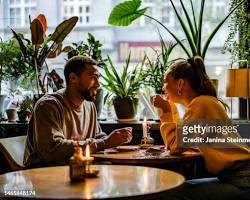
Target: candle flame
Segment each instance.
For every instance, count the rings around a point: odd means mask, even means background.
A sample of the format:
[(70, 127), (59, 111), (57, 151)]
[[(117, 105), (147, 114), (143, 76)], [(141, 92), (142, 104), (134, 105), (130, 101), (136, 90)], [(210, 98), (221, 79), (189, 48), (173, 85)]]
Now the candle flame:
[(148, 121), (147, 120), (146, 116), (145, 118), (144, 116), (144, 122)]
[(88, 159), (90, 156), (90, 149), (89, 144), (87, 144), (85, 152), (85, 155)]

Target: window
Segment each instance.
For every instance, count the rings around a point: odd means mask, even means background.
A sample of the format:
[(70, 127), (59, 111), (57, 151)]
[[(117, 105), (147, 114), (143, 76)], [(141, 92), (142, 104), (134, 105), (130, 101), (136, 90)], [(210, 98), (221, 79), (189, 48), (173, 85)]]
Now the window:
[(68, 0), (66, 3), (64, 0), (63, 5), (64, 16), (62, 16), (67, 18), (71, 17), (73, 15), (77, 15), (79, 18), (79, 24), (84, 25), (89, 23), (90, 21), (90, 9), (91, 1), (87, 0), (77, 0), (71, 1), (73, 0)]
[(70, 8), (70, 14), (73, 14), (74, 12), (74, 7), (72, 5)]
[(21, 0), (9, 0), (9, 4), (11, 5), (20, 4), (21, 2)]
[(220, 6), (222, 5), (217, 5), (215, 11), (216, 9), (215, 13), (216, 11), (215, 15), (217, 19), (223, 19), (221, 18), (225, 15), (224, 10), (225, 10), (224, 7)]
[(10, 16), (9, 14), (10, 18), (10, 25), (13, 26), (20, 26), (21, 24), (21, 8), (10, 8), (9, 12)]
[(29, 21), (29, 16), (34, 16), (35, 14), (35, 7), (25, 7), (24, 10), (24, 25), (27, 26), (28, 26), (30, 22)]
[[(157, 5), (156, 7), (157, 3), (155, 1), (151, 0), (144, 0), (143, 3), (143, 7), (148, 7), (147, 14), (149, 15), (158, 18), (155, 15), (155, 13), (159, 13), (157, 11)], [(147, 17), (143, 17), (142, 19), (144, 20), (140, 22), (140, 25), (144, 26), (147, 25), (151, 24), (152, 20)]]
[(82, 13), (82, 9), (83, 10), (81, 5), (79, 8), (79, 13)]
[(86, 13), (89, 13), (90, 9), (89, 6), (86, 6)]
[(170, 20), (171, 10), (169, 6), (163, 6), (162, 9), (162, 22), (165, 24), (169, 24), (170, 22)]

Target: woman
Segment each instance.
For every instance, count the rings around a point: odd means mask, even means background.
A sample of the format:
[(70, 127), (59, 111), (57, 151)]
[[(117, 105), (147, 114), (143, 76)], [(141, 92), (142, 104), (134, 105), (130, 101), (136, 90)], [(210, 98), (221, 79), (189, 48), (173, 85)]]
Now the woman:
[[(166, 73), (164, 79), (164, 84), (163, 89), (165, 93), (165, 97), (163, 99), (160, 95), (154, 96), (152, 100), (155, 107), (159, 108), (160, 112), (161, 126), (160, 130), (165, 143), (172, 152), (177, 150), (177, 133), (176, 126), (178, 122), (178, 112), (173, 103), (180, 103), (185, 107), (186, 111), (183, 120), (184, 123), (190, 120), (200, 119), (205, 120), (229, 120), (226, 111), (227, 105), (218, 99), (214, 86), (208, 77), (201, 57), (197, 57), (187, 60), (180, 61), (172, 65)], [(208, 171), (212, 174), (217, 175), (220, 184), (192, 185), (185, 184), (182, 188), (178, 195), (186, 199), (233, 199), (240, 197), (250, 189), (250, 150), (244, 145), (231, 144), (236, 146), (232, 148), (215, 148), (202, 146), (198, 147), (205, 160), (205, 164)], [(210, 197), (214, 194), (214, 198)]]

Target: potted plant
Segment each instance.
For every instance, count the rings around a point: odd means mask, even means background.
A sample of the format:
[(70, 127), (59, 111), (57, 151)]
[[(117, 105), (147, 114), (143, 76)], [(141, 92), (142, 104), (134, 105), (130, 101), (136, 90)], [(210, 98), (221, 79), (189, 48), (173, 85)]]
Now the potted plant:
[[(18, 43), (15, 38), (11, 38), (10, 40), (4, 41), (1, 40), (0, 45), (0, 95), (1, 93), (1, 83), (3, 80), (6, 81), (10, 81), (10, 85), (12, 90), (15, 90), (18, 85), (19, 80), (20, 82), (21, 77), (26, 78), (28, 75), (28, 71), (32, 69), (32, 67), (31, 63), (29, 63), (22, 57), (22, 53), (19, 47)], [(0, 100), (2, 103), (1, 110), (0, 112), (3, 113), (4, 108), (3, 106), (5, 95), (1, 95), (1, 100)]]
[(38, 94), (40, 94), (40, 90), (44, 94), (48, 92), (48, 88), (46, 88), (46, 77), (49, 72), (48, 67), (46, 63), (46, 58), (54, 58), (62, 52), (63, 41), (67, 35), (71, 32), (78, 20), (78, 17), (72, 17), (69, 19), (64, 21), (58, 25), (53, 33), (47, 36), (45, 34), (47, 30), (47, 24), (46, 17), (41, 14), (32, 21), (30, 19), (31, 40), (24, 38), (21, 34), (17, 33), (12, 29), (11, 29), (14, 35), (18, 42), (23, 55), (25, 59), (33, 64), (34, 70), (36, 73), (36, 81)]
[(174, 61), (175, 60), (170, 60), (170, 56), (174, 48), (176, 47), (177, 43), (172, 43), (166, 44), (163, 40), (162, 36), (159, 33), (160, 39), (161, 49), (161, 53), (156, 50), (154, 50), (156, 54), (156, 60), (151, 61), (147, 55), (146, 56), (147, 68), (143, 72), (145, 78), (144, 80), (144, 84), (148, 86), (153, 88), (156, 94), (161, 94), (164, 81), (164, 75), (168, 68)]
[[(92, 58), (98, 62), (98, 66), (102, 68), (103, 68), (103, 65), (105, 65), (106, 59), (103, 59), (102, 56), (102, 52), (100, 48), (102, 47), (102, 45), (99, 40), (95, 40), (97, 39), (90, 33), (88, 33), (87, 42), (81, 41), (77, 43), (73, 43), (72, 45), (68, 46), (66, 46), (63, 50), (68, 52), (68, 59), (69, 59), (74, 56), (79, 55), (86, 55)], [(98, 116), (99, 118), (102, 110), (103, 100), (103, 90), (100, 86), (97, 91), (97, 94), (94, 101), (97, 111)]]
[(18, 117), (20, 122), (26, 122), (30, 120), (31, 118), (32, 113), (33, 109), (33, 99), (28, 96), (26, 96), (18, 106), (19, 108), (17, 114), (18, 112)]
[(129, 70), (130, 58), (130, 53), (127, 59), (126, 58), (125, 66), (121, 69), (121, 73), (118, 73), (117, 69), (114, 65), (110, 57), (108, 55), (108, 61), (107, 65), (103, 65), (104, 72), (101, 76), (103, 79), (102, 86), (111, 93), (105, 96), (104, 102), (111, 97), (117, 117), (117, 119), (121, 121), (126, 120), (126, 121), (130, 120), (134, 120), (136, 114), (138, 102), (138, 98), (137, 98), (140, 87), (144, 83), (144, 78), (142, 74), (145, 58), (139, 63), (133, 67), (133, 70)]
[(203, 14), (204, 10), (205, 0), (201, 0), (200, 8), (198, 12), (198, 20), (195, 13), (193, 4), (192, 0), (190, 2), (190, 7), (192, 8), (192, 12), (189, 14), (182, 0), (180, 0), (181, 7), (184, 14), (184, 18), (180, 16), (180, 15), (175, 5), (172, 0), (170, 0), (173, 9), (180, 24), (184, 34), (186, 38), (184, 38), (188, 45), (185, 44), (183, 40), (161, 22), (155, 18), (146, 14), (148, 7), (141, 8), (141, 0), (131, 0), (120, 3), (114, 7), (110, 14), (108, 21), (109, 24), (119, 26), (127, 26), (131, 24), (135, 20), (142, 16), (149, 18), (161, 25), (176, 41), (185, 52), (189, 58), (198, 55), (205, 58), (206, 53), (210, 43), (219, 29), (229, 17), (245, 0), (241, 1), (234, 6), (228, 14), (213, 30), (207, 38), (204, 43), (202, 43), (203, 39), (202, 34), (203, 18)]
[[(238, 60), (242, 60), (242, 59), (250, 61), (250, 22), (249, 18), (250, 8), (250, 4), (249, 0), (245, 0), (243, 4), (234, 12), (231, 18), (231, 20), (229, 24), (229, 28), (230, 32), (229, 31), (228, 37), (224, 45), (224, 50), (228, 51), (231, 53), (232, 57), (232, 62), (234, 62)], [(230, 4), (231, 6), (230, 10), (232, 10), (238, 2), (237, 0), (230, 0)], [(240, 64), (244, 64), (246, 63), (242, 63)]]
[[(232, 63), (239, 62), (240, 69), (229, 69), (227, 73), (228, 77), (227, 90), (230, 88), (236, 88), (241, 84), (236, 81), (237, 77), (241, 77), (240, 81), (246, 80), (244, 85), (248, 86), (245, 90), (247, 94), (242, 94), (238, 93), (243, 89), (241, 88), (234, 94), (228, 91), (227, 92), (227, 96), (234, 97), (242, 97), (239, 100), (239, 118), (249, 118), (249, 113), (250, 111), (249, 106), (250, 102), (249, 98), (249, 84), (246, 82), (249, 80), (250, 50), (250, 8), (250, 0), (245, 0), (243, 4), (238, 8), (236, 12), (233, 13), (231, 20), (229, 24), (229, 28), (230, 32), (224, 46), (224, 52), (227, 51), (231, 53), (232, 57)], [(231, 6), (230, 11), (237, 4), (237, 0), (230, 0), (230, 4)]]

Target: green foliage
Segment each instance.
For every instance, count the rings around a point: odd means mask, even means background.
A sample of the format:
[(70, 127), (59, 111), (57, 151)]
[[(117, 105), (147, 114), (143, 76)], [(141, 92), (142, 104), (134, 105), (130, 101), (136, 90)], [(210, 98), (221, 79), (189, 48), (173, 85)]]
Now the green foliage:
[(19, 120), (20, 121), (26, 121), (30, 119), (33, 111), (33, 103), (34, 105), (33, 99), (32, 99), (28, 96), (26, 96), (18, 106), (19, 106), (18, 114)]
[(13, 38), (12, 37), (9, 41), (0, 42), (0, 82), (3, 80), (9, 81), (7, 80), (18, 80), (22, 77), (26, 78), (27, 77), (29, 76), (29, 73), (32, 69), (32, 64), (26, 60), (22, 57), (22, 53), (19, 47), (17, 40)]
[[(145, 61), (144, 57), (143, 61), (135, 65), (132, 70), (129, 70), (130, 58), (130, 53), (129, 55), (125, 62), (125, 66), (122, 67), (121, 73), (118, 73), (117, 69), (114, 65), (110, 57), (108, 56), (108, 64), (103, 66), (104, 72), (105, 73), (100, 76), (102, 77), (104, 81), (103, 80), (102, 86), (110, 92), (112, 96), (124, 98), (129, 97), (133, 99), (137, 96), (141, 85), (142, 85), (144, 80), (143, 79), (142, 73), (143, 67)], [(105, 100), (106, 102), (106, 100), (108, 96), (106, 96)]]
[(162, 93), (162, 89), (164, 80), (164, 75), (168, 68), (174, 61), (175, 60), (170, 60), (170, 56), (174, 48), (176, 47), (177, 43), (171, 44), (166, 44), (163, 40), (162, 36), (159, 33), (160, 38), (161, 48), (161, 52), (159, 52), (155, 50), (155, 52), (157, 56), (155, 61), (151, 61), (146, 55), (147, 61), (147, 70), (144, 70), (143, 72), (144, 80), (144, 84), (153, 88), (154, 88), (155, 92), (158, 93)]
[(184, 17), (181, 17), (175, 5), (172, 0), (170, 0), (172, 6), (185, 36), (185, 41), (187, 41), (188, 46), (183, 40), (158, 20), (153, 17), (146, 14), (147, 8), (140, 8), (141, 0), (133, 0), (129, 1), (126, 1), (115, 6), (111, 12), (108, 22), (113, 25), (123, 26), (127, 26), (137, 19), (142, 16), (148, 17), (162, 26), (176, 41), (181, 47), (187, 55), (189, 57), (193, 57), (199, 55), (205, 59), (206, 52), (212, 39), (220, 28), (232, 13), (242, 4), (244, 0), (237, 4), (221, 22), (215, 27), (206, 40), (202, 45), (202, 34), (203, 16), (204, 10), (205, 0), (201, 0), (200, 9), (197, 11), (199, 16), (197, 21), (192, 0), (190, 0), (190, 5), (192, 9), (192, 13), (188, 13), (188, 12), (182, 0), (180, 0), (182, 11), (184, 13)]
[(3, 61), (6, 63), (4, 64), (6, 67), (4, 72), (6, 80), (8, 80), (19, 79), (22, 75), (27, 76), (29, 71), (32, 70), (32, 64), (26, 61), (23, 57), (18, 44), (16, 40), (14, 39), (12, 39), (6, 42), (6, 48), (7, 52), (5, 52), (5, 56)]
[(32, 90), (34, 93), (34, 90), (36, 86), (36, 74), (34, 70), (33, 71), (33, 67), (30, 71), (28, 71), (26, 76), (21, 76), (19, 84), (21, 88), (22, 88), (26, 90)]
[(147, 9), (148, 8), (139, 9), (141, 5), (141, 0), (134, 0), (130, 1), (126, 1), (117, 5), (112, 11), (109, 17), (108, 22), (110, 24), (118, 26), (127, 26), (131, 24), (134, 20), (143, 15), (144, 15)]
[[(250, 0), (245, 0), (243, 4), (237, 9), (235, 13), (233, 13), (229, 26), (230, 31), (226, 42), (225, 43), (224, 48), (224, 52), (225, 50), (230, 52), (232, 56), (232, 62), (234, 62), (239, 59), (247, 59), (249, 63), (250, 61)], [(237, 0), (231, 0), (230, 3), (230, 10), (232, 10), (238, 2)]]
[(73, 43), (72, 46), (68, 46), (64, 48), (66, 52), (67, 50), (68, 52), (68, 59), (72, 58), (73, 56), (80, 55), (86, 55), (92, 58), (97, 61), (99, 66), (105, 65), (104, 64), (105, 60), (102, 57), (102, 53), (101, 49), (102, 45), (99, 40), (95, 40), (97, 39), (90, 33), (88, 33), (87, 42), (81, 41), (77, 43)]
[(26, 96), (19, 105), (20, 108), (19, 111), (27, 111), (31, 113), (32, 113), (33, 109), (33, 99), (28, 96)]
[[(41, 14), (35, 18), (30, 24), (31, 34), (31, 40), (24, 38), (17, 33), (12, 29), (11, 29), (14, 36), (17, 40), (19, 44), (20, 49), (25, 59), (33, 64), (36, 74), (36, 78), (38, 94), (40, 90), (44, 93), (48, 92), (47, 91), (45, 85), (45, 79), (48, 74), (48, 67), (45, 62), (46, 58), (53, 58), (60, 54), (62, 50), (62, 43), (66, 36), (69, 34), (76, 24), (78, 20), (78, 17), (72, 17), (69, 19), (64, 21), (57, 26), (55, 30), (51, 35), (45, 36), (47, 28), (47, 23), (46, 19), (44, 15)], [(43, 76), (42, 72), (46, 72), (44, 76)]]

